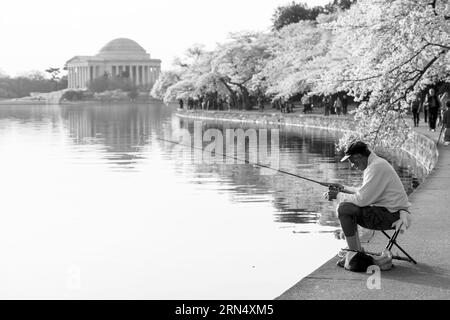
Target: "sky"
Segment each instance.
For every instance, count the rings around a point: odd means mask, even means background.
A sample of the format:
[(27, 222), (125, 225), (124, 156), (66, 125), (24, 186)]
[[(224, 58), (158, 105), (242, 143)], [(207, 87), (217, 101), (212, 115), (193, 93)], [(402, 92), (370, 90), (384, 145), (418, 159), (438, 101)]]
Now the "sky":
[[(95, 55), (108, 42), (116, 38), (130, 38), (139, 43), (153, 58), (162, 60), (162, 70), (171, 69), (174, 58), (183, 55), (187, 48), (197, 43), (205, 45), (207, 49), (213, 49), (217, 43), (225, 41), (229, 33), (243, 30), (266, 31), (270, 29), (272, 16), (278, 6), (289, 4), (293, 0), (135, 0), (77, 0), (73, 1), (61, 0), (5, 0), (0, 11), (0, 72), (13, 76), (24, 74), (34, 70), (43, 71), (50, 67), (63, 67), (66, 61), (76, 55)], [(310, 6), (327, 4), (331, 0), (302, 0)]]

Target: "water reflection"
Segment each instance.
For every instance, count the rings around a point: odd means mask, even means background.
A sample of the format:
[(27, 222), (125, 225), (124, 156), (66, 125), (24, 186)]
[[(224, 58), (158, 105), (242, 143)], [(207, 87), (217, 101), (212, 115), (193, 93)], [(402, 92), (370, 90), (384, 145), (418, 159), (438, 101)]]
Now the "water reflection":
[[(247, 164), (205, 163), (196, 163), (194, 150), (153, 139), (159, 136), (173, 139), (181, 129), (187, 129), (193, 136), (194, 132), (194, 121), (187, 121), (173, 116), (171, 107), (138, 105), (76, 105), (59, 107), (51, 106), (13, 106), (0, 108), (0, 120), (4, 123), (30, 124), (35, 127), (40, 126), (50, 126), (54, 132), (59, 132), (69, 139), (74, 146), (90, 146), (112, 170), (139, 170), (139, 166), (155, 152), (159, 152), (165, 161), (175, 161), (174, 170), (191, 184), (206, 185), (210, 184), (215, 185), (218, 192), (227, 192), (232, 202), (268, 202), (274, 206), (274, 222), (297, 224), (315, 223), (337, 226), (333, 204), (321, 198), (324, 188), (310, 182), (281, 174), (261, 174), (261, 168)], [(323, 130), (311, 130), (299, 128), (282, 128), (274, 126), (268, 128), (270, 142), (270, 129), (281, 129), (279, 149), (279, 168), (286, 171), (316, 180), (342, 183), (348, 185), (357, 185), (361, 183), (361, 174), (347, 165), (338, 161), (340, 157), (335, 151), (336, 133)], [(391, 162), (401, 178), (408, 193), (418, 186), (426, 173), (422, 167), (415, 165), (407, 155), (380, 153)], [(251, 128), (259, 129), (259, 126), (203, 122), (202, 132), (208, 129), (215, 128), (224, 133), (226, 129)], [(247, 143), (245, 152), (248, 160), (250, 151)], [(86, 152), (86, 149), (76, 149), (80, 152)]]

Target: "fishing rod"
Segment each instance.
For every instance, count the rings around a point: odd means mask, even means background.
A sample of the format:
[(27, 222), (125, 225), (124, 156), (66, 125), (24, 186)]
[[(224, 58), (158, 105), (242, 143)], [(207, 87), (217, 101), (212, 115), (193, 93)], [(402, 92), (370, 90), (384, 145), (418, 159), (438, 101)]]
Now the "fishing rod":
[[(273, 168), (269, 166), (264, 165), (244, 159), (240, 159), (236, 157), (216, 152), (216, 155), (222, 156), (224, 157), (233, 159), (238, 161), (242, 161), (248, 164), (264, 168), (271, 170), (288, 175), (324, 186), (330, 189), (345, 193), (353, 194), (354, 193), (345, 189), (337, 187), (336, 184), (324, 182), (322, 182), (302, 176), (293, 173), (278, 169)], [(175, 141), (164, 139), (159, 137), (155, 137), (156, 139), (178, 145), (192, 148), (193, 149), (204, 150), (201, 148), (197, 147), (180, 143)]]

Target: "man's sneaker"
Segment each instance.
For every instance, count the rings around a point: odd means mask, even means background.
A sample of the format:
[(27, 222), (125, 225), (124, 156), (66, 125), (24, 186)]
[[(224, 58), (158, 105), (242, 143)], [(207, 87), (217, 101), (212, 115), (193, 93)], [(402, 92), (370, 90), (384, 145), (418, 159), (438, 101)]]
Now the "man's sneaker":
[[(344, 248), (339, 251), (337, 255), (338, 255), (338, 257), (342, 258), (346, 256), (347, 252), (351, 251), (347, 248), (349, 247), (345, 248)], [(365, 252), (364, 248), (361, 248), (361, 252)]]
[(343, 257), (342, 257), (338, 260), (336, 264), (340, 267), (345, 268), (345, 265), (347, 257), (352, 258), (350, 257), (354, 255), (352, 254), (356, 254), (356, 252), (350, 251), (345, 251), (344, 249), (340, 251), (343, 252), (344, 252)]
[(339, 259), (336, 264), (338, 266), (343, 268), (345, 267), (345, 263), (346, 259), (345, 254), (344, 257)]
[(345, 258), (347, 252), (349, 252), (345, 249), (342, 249), (338, 252), (337, 256), (340, 258)]
[(372, 257), (374, 258), (374, 263), (379, 267), (381, 271), (385, 271), (390, 270), (393, 266), (392, 261), (393, 257), (391, 252), (387, 249), (383, 251), (381, 256)]

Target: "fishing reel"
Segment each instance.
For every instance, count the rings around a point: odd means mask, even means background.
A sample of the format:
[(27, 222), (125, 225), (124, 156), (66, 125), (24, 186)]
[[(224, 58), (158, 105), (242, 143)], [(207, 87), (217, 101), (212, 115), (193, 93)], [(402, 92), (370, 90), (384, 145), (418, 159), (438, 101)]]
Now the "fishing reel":
[[(342, 191), (343, 190), (345, 189), (341, 187), (334, 184), (329, 184), (328, 187), (329, 191), (332, 191), (337, 192), (337, 193)], [(335, 199), (336, 198), (331, 198), (330, 194), (328, 191), (328, 198), (327, 196), (328, 201), (331, 201)]]
[(335, 185), (332, 184), (328, 185), (329, 190), (332, 191), (342, 192), (344, 189), (345, 188), (341, 186), (337, 186)]

